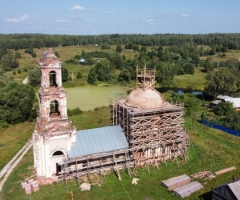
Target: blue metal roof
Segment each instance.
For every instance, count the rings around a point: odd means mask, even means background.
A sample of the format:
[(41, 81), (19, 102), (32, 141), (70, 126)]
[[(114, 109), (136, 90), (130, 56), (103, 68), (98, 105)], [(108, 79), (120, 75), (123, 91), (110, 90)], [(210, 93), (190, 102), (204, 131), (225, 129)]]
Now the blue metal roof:
[(109, 126), (98, 128), (93, 129), (81, 130), (76, 132), (76, 143), (71, 146), (71, 150), (69, 151), (68, 152), (68, 157), (71, 158), (88, 155), (91, 154), (104, 152), (113, 151), (121, 149), (128, 148), (128, 143), (124, 134), (120, 126), (116, 126)]

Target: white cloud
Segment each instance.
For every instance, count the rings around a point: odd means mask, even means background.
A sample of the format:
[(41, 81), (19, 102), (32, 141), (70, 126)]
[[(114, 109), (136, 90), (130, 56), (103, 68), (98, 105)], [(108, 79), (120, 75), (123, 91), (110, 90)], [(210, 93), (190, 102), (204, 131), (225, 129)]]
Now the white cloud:
[(115, 12), (113, 11), (107, 11), (107, 14), (113, 14)]
[(146, 19), (145, 22), (152, 24), (154, 24), (154, 20), (152, 19)]
[(191, 15), (187, 14), (182, 14), (182, 17), (189, 17)]
[(87, 22), (92, 23), (96, 23), (96, 22), (90, 19), (86, 19)]
[(77, 5), (75, 6), (74, 6), (68, 9), (73, 10), (81, 11), (86, 9), (87, 8)]
[(64, 19), (59, 19), (55, 20), (55, 22), (70, 22), (70, 20)]
[(29, 19), (29, 16), (27, 15), (23, 15), (19, 18), (9, 18), (4, 21), (8, 22), (23, 22)]

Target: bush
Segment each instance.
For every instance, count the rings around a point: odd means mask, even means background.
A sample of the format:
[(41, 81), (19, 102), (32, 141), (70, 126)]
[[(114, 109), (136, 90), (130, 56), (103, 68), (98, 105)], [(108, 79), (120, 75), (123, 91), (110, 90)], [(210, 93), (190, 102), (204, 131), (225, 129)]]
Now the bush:
[(67, 112), (69, 116), (78, 115), (82, 114), (83, 112), (83, 111), (79, 109), (79, 107), (72, 109), (67, 109)]
[(75, 63), (77, 62), (73, 59), (68, 59), (70, 60), (66, 60), (65, 63)]
[(81, 56), (80, 55), (76, 55), (75, 54), (74, 59), (80, 60), (81, 58)]
[(0, 120), (0, 126), (3, 128), (8, 128), (9, 126), (7, 122), (3, 120)]
[(81, 79), (82, 77), (82, 76), (81, 72), (78, 72), (76, 78), (77, 79)]

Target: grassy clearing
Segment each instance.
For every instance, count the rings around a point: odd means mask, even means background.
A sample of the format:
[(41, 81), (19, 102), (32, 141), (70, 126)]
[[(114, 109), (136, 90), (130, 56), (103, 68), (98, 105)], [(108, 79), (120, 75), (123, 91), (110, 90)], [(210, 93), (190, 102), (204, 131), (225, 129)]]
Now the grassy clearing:
[(206, 73), (203, 73), (201, 70), (201, 68), (196, 68), (195, 71), (194, 75), (187, 74), (179, 76), (175, 76), (174, 79), (174, 85), (175, 85), (179, 88), (187, 88), (195, 90), (203, 90), (204, 88), (205, 79)]
[[(159, 170), (155, 167), (150, 167), (150, 175), (146, 169), (138, 169), (138, 176), (132, 176), (140, 179), (138, 185), (131, 185), (131, 178), (127, 175), (126, 171), (121, 171), (122, 180), (121, 183), (113, 172), (105, 176), (107, 182), (100, 181), (101, 186), (97, 185), (93, 186), (90, 192), (81, 192), (78, 188), (77, 180), (67, 181), (67, 187), (64, 182), (55, 183), (50, 186), (41, 186), (40, 191), (30, 195), (25, 195), (20, 186), (20, 182), (32, 175), (33, 156), (31, 149), (10, 176), (3, 189), (0, 199), (4, 200), (9, 199), (56, 199), (60, 200), (71, 199), (70, 194), (66, 191), (73, 191), (74, 199), (103, 199), (144, 199), (148, 196), (151, 200), (160, 199), (173, 200), (178, 198), (161, 185), (160, 182), (171, 177), (186, 174), (190, 175), (199, 171), (208, 170), (214, 172), (230, 166), (236, 166), (237, 170), (222, 175), (212, 180), (198, 180), (203, 184), (204, 188), (187, 199), (197, 199), (199, 195), (209, 191), (211, 187), (215, 187), (231, 180), (232, 174), (237, 178), (240, 174), (240, 160), (237, 159), (240, 152), (240, 138), (209, 128), (203, 126), (195, 120), (192, 127), (192, 120), (186, 117), (185, 126), (190, 137), (189, 161), (185, 162), (182, 159), (177, 162), (168, 162), (159, 166)], [(80, 115), (70, 117), (77, 129), (85, 129), (109, 125), (108, 121), (109, 115), (109, 110), (106, 106), (95, 110), (85, 112)], [(103, 180), (103, 177), (96, 177), (94, 174), (91, 179)]]
[(82, 110), (85, 111), (90, 110), (97, 107), (104, 106), (108, 106), (110, 98), (112, 98), (118, 96), (126, 96), (127, 94), (127, 90), (129, 90), (130, 89), (126, 87), (114, 86), (88, 86), (90, 87), (84, 86), (86, 87), (66, 88), (67, 94), (68, 108), (72, 109), (78, 107)]
[(34, 128), (34, 123), (25, 122), (25, 123), (14, 125), (6, 129), (0, 128), (0, 135), (1, 139), (0, 144), (0, 170), (6, 165), (11, 159), (21, 148), (31, 136), (32, 133)]

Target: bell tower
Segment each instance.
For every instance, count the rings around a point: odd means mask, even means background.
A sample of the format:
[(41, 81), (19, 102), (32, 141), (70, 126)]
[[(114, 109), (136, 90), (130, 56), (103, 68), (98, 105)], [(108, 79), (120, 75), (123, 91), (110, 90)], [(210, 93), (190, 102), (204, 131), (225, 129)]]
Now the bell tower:
[(52, 49), (50, 49), (42, 54), (39, 65), (39, 68), (41, 72), (41, 86), (38, 92), (39, 114), (37, 121), (35, 125), (35, 129), (33, 134), (34, 150), (34, 166), (36, 170), (38, 176), (47, 177), (51, 177), (58, 172), (57, 163), (62, 162), (67, 156), (67, 151), (70, 150), (71, 146), (76, 140), (76, 129), (68, 119), (67, 112), (67, 103), (66, 92), (62, 86), (61, 61), (53, 54)]

